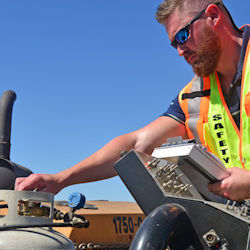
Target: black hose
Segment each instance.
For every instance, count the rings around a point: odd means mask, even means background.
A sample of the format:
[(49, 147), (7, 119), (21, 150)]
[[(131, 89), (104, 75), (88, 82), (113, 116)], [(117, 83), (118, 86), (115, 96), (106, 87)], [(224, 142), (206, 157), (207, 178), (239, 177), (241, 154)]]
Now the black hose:
[(0, 157), (6, 159), (10, 160), (10, 145), (11, 133), (11, 129), (12, 111), (14, 102), (16, 99), (16, 95), (14, 91), (9, 90), (5, 92), (4, 93), (0, 100)]
[(15, 179), (18, 177), (26, 177), (32, 173), (32, 171), (24, 167), (10, 161), (10, 157), (11, 135), (11, 131), (12, 115), (13, 105), (16, 99), (16, 94), (13, 90), (5, 91), (0, 99), (0, 189), (13, 189), (14, 187)]
[(184, 208), (176, 204), (165, 204), (158, 207), (149, 214), (143, 222), (139, 228), (134, 238), (130, 247), (130, 250), (165, 250), (169, 245), (171, 250), (177, 250), (184, 249), (192, 245), (196, 249), (203, 249), (195, 232), (187, 214)]

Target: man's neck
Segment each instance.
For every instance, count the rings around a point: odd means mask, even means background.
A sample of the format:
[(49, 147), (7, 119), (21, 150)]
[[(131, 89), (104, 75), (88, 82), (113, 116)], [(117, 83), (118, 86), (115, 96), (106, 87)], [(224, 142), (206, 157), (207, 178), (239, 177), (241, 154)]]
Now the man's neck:
[(242, 33), (237, 33), (229, 38), (224, 40), (223, 49), (221, 57), (219, 64), (217, 68), (217, 73), (218, 71), (219, 75), (221, 86), (223, 90), (223, 93), (227, 95), (228, 94), (230, 89), (230, 85), (232, 82), (234, 78), (237, 71), (238, 64), (240, 56), (240, 54), (242, 43)]

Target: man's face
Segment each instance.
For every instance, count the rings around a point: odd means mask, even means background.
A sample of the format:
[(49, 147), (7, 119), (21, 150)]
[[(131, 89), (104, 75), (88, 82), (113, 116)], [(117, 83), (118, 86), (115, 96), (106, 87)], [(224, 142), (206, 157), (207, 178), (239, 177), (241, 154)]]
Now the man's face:
[[(221, 53), (221, 49), (220, 40), (217, 34), (206, 24), (204, 24), (200, 32), (201, 38), (201, 42), (197, 44), (196, 49), (195, 51), (189, 50), (188, 55), (184, 55), (186, 61), (192, 66), (193, 70), (198, 76), (202, 77), (207, 76), (214, 72), (214, 70), (215, 72), (218, 65)], [(192, 57), (194, 54), (194, 60), (189, 63), (188, 60), (190, 53)]]
[[(221, 44), (219, 36), (210, 28), (206, 22), (206, 18), (202, 20), (198, 20), (191, 25), (190, 30), (190, 35), (188, 40), (183, 44), (177, 46), (177, 50), (180, 56), (184, 56), (185, 60), (192, 66), (194, 72), (200, 77), (207, 76), (216, 70), (220, 58), (221, 52)], [(194, 17), (186, 15), (182, 15), (176, 12), (166, 19), (165, 26), (169, 37), (171, 41), (173, 41), (175, 34), (187, 24)]]

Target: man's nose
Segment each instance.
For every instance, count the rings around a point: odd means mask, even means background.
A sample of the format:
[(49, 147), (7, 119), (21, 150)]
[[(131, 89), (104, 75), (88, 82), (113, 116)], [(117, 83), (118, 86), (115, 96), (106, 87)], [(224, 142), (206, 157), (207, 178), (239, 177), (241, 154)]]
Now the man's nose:
[(185, 54), (186, 54), (188, 50), (186, 46), (184, 45), (177, 45), (177, 51), (180, 57), (181, 56), (185, 56)]

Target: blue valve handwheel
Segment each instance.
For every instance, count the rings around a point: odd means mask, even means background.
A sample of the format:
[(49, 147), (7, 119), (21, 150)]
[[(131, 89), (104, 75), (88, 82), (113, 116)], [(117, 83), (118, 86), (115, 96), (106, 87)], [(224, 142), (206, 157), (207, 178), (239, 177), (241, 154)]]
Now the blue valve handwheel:
[(86, 199), (84, 195), (78, 192), (74, 192), (69, 196), (68, 201), (68, 203), (69, 207), (74, 208), (76, 211), (76, 209), (80, 209), (84, 207)]

